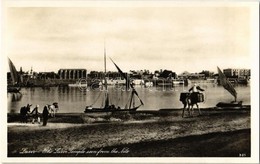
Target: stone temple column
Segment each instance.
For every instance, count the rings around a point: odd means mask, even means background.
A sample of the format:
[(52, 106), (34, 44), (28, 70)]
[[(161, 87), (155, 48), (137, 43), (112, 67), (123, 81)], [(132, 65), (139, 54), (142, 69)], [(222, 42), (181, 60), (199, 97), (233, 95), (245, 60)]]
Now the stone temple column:
[(66, 76), (67, 78), (65, 79), (70, 79), (70, 70), (67, 70)]
[(67, 70), (64, 70), (64, 79), (67, 79)]
[(62, 79), (65, 79), (65, 70), (62, 70)]
[(75, 70), (75, 79), (78, 79), (78, 72), (77, 74), (78, 70)]
[(76, 70), (73, 70), (73, 79), (75, 79)]
[(61, 80), (61, 77), (62, 71), (60, 70), (59, 69), (58, 74)]
[(81, 70), (81, 78), (85, 77), (83, 75), (83, 70)]
[(60, 79), (62, 79), (63, 70), (60, 70), (59, 75)]
[(67, 70), (66, 78), (67, 77), (66, 79), (69, 79), (70, 72), (71, 71)]
[(86, 78), (86, 70), (83, 70), (83, 78)]
[(69, 79), (71, 79), (71, 76), (72, 70), (69, 70)]
[(65, 79), (65, 70), (62, 70), (61, 78), (64, 79)]

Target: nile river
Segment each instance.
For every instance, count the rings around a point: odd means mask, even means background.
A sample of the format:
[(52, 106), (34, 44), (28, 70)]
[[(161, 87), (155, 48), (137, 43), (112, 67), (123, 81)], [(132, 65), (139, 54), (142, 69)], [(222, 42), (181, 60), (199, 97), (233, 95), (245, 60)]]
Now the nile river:
[[(12, 101), (12, 95), (8, 93), (8, 112), (19, 112), (20, 108), (28, 103), (32, 104), (34, 108), (36, 104), (40, 104), (40, 112), (42, 112), (43, 106), (47, 104), (51, 104), (54, 102), (59, 102), (59, 113), (76, 113), (83, 112), (87, 104), (88, 105), (93, 105), (93, 107), (100, 107), (102, 104), (104, 91), (99, 89), (95, 89), (87, 88), (87, 91), (81, 89), (76, 87), (58, 87), (44, 88), (38, 87), (40, 88), (22, 88), (21, 92), (23, 95), (20, 101)], [(181, 92), (187, 92), (192, 85), (186, 86), (178, 85), (180, 86), (168, 87), (155, 87), (145, 88), (141, 86), (135, 86), (137, 93), (138, 91), (139, 97), (144, 101), (144, 106), (142, 106), (137, 110), (158, 110), (164, 108), (182, 108), (183, 106), (179, 99)], [(201, 83), (198, 85), (206, 91), (204, 91), (205, 101), (199, 104), (201, 108), (210, 107), (214, 107), (217, 103), (221, 101), (225, 102), (229, 102), (234, 100), (230, 93), (226, 91), (223, 87), (216, 84), (210, 83)], [(124, 107), (127, 102), (129, 101), (130, 91), (125, 91), (124, 87), (109, 86), (108, 89), (110, 96), (110, 101), (117, 106)], [(243, 105), (250, 105), (250, 85), (236, 85), (235, 88), (238, 94), (237, 101), (243, 101)], [(136, 98), (136, 106), (140, 104)]]

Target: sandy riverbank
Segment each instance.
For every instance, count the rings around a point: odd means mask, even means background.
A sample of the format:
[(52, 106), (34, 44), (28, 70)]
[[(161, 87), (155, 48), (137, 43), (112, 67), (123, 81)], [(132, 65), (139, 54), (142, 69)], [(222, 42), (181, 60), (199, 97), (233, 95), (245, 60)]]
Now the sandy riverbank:
[(199, 157), (203, 156), (210, 157), (221, 157), (226, 156), (237, 157), (241, 155), (250, 156), (250, 109), (236, 110), (216, 110), (208, 109), (202, 110), (202, 115), (198, 116), (196, 112), (194, 117), (181, 118), (181, 110), (166, 110), (139, 112), (131, 114), (127, 113), (113, 115), (101, 117), (90, 117), (83, 114), (76, 113), (70, 114), (59, 114), (54, 118), (50, 118), (49, 122), (46, 127), (38, 124), (22, 124), (15, 120), (15, 115), (8, 115), (8, 156), (30, 156), (34, 157), (41, 156), (49, 156), (53, 157), (60, 156), (89, 156), (98, 157), (102, 156), (125, 157)]

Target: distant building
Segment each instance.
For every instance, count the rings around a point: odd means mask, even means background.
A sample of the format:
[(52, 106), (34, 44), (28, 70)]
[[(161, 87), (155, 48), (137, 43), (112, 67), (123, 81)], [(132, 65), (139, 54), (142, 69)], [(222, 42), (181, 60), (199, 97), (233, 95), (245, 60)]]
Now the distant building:
[(186, 71), (185, 71), (177, 76), (179, 77), (177, 78), (184, 79), (205, 79), (205, 74), (203, 73), (190, 73)]
[(188, 78), (191, 79), (205, 79), (205, 74), (193, 73), (191, 73)]
[(60, 77), (54, 72), (41, 72), (37, 73), (34, 73), (34, 76), (37, 76), (37, 79), (57, 79)]
[(226, 77), (250, 77), (250, 69), (239, 69), (227, 68), (229, 69), (224, 69), (223, 72), (224, 73)]
[(176, 73), (172, 71), (168, 70), (163, 70), (165, 71), (160, 72), (159, 78), (165, 78), (176, 79), (177, 77)]
[(240, 69), (239, 74), (239, 76), (248, 77), (252, 76), (251, 75), (251, 73), (250, 69)]
[(214, 73), (215, 72), (211, 72), (207, 70), (204, 70), (198, 74), (203, 74), (206, 80), (206, 78), (213, 78), (214, 76), (213, 77)]
[(70, 79), (68, 80), (75, 79), (86, 78), (87, 76), (87, 70), (85, 69), (60, 69), (58, 72), (58, 74), (61, 80), (62, 79), (67, 79), (65, 80)]
[(184, 79), (188, 79), (191, 73), (190, 73), (186, 71), (185, 71), (177, 76), (179, 77), (177, 78)]

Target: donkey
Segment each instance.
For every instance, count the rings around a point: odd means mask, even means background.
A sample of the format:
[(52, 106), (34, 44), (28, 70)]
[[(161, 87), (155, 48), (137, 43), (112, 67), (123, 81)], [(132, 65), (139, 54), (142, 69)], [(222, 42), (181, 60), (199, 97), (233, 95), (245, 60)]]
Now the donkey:
[(201, 114), (201, 113), (198, 103), (202, 101), (198, 101), (197, 94), (199, 93), (190, 93), (192, 94), (188, 94), (185, 98), (182, 98), (181, 100), (184, 106), (182, 113), (182, 117), (184, 117), (184, 112), (187, 106), (189, 107), (187, 108), (189, 113), (190, 114), (188, 115), (193, 117), (193, 106), (196, 105), (200, 116)]
[(59, 103), (55, 102), (51, 105), (47, 105), (49, 111), (52, 117), (55, 117), (55, 115), (59, 109), (58, 104)]

